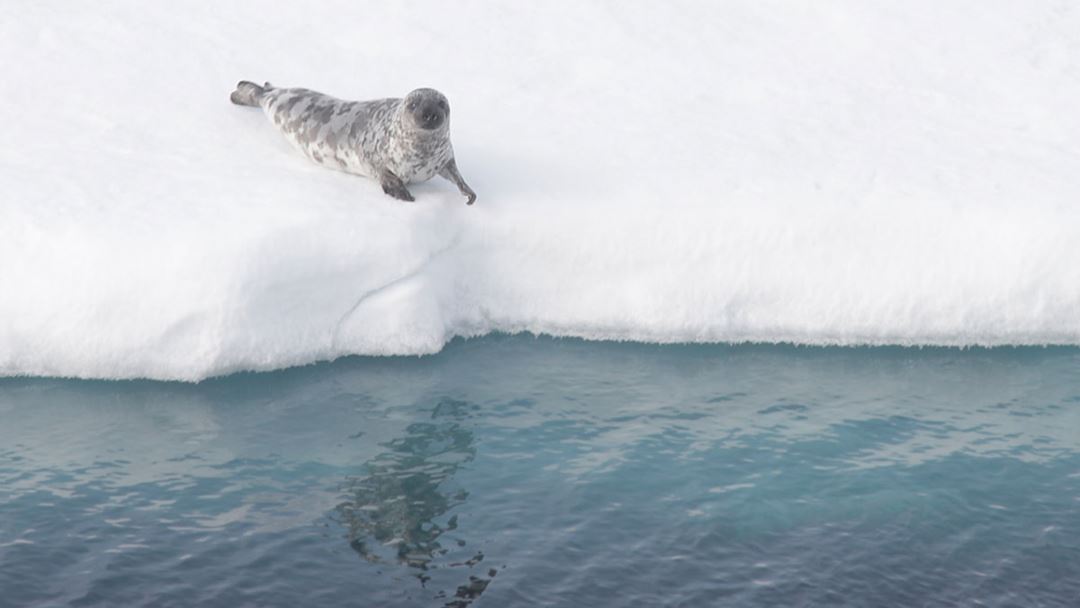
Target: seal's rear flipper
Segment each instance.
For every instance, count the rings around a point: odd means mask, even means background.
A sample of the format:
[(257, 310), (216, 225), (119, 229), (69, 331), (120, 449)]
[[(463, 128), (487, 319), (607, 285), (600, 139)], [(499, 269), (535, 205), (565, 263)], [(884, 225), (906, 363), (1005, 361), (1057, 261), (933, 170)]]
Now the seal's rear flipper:
[(251, 106), (259, 106), (259, 99), (265, 93), (265, 89), (254, 83), (249, 81), (240, 81), (237, 85), (236, 90), (231, 93), (230, 98), (233, 104)]

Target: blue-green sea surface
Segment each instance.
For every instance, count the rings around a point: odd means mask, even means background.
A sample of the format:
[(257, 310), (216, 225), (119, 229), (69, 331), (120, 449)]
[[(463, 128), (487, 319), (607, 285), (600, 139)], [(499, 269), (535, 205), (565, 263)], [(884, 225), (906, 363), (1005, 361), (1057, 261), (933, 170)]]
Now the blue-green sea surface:
[(1080, 350), (1071, 348), (931, 349), (756, 346), (647, 346), (503, 336), (455, 342), (435, 357), (354, 359), (274, 373), (237, 375), (196, 384), (0, 379), (0, 606), (589, 606), (1076, 606), (1080, 601)]

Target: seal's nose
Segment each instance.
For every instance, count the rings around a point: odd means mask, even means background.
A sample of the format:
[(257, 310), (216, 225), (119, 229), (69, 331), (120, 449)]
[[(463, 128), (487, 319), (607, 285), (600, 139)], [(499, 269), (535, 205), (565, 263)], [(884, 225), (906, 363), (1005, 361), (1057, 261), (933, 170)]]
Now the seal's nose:
[(423, 108), (420, 117), (421, 126), (425, 129), (434, 129), (440, 127), (444, 120), (444, 113), (436, 106), (433, 105)]

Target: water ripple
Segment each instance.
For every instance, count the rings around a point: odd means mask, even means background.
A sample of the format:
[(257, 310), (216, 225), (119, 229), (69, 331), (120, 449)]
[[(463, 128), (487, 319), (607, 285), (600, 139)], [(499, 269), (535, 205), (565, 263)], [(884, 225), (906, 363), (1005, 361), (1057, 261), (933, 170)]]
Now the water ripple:
[(457, 342), (438, 356), (415, 359), (359, 359), (271, 374), (245, 374), (195, 385), (0, 379), (0, 605), (279, 605), (480, 606), (918, 605), (1069, 606), (1080, 591), (1080, 385), (1077, 349), (816, 349), (773, 347), (655, 347), (498, 337)]

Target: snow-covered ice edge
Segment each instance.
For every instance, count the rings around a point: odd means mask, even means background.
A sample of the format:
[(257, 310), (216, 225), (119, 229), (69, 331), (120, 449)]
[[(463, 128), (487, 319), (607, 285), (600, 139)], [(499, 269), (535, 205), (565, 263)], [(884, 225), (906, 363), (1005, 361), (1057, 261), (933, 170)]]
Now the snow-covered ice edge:
[[(364, 4), (316, 3), (267, 11), (255, 3), (163, 5), (118, 1), (85, 9), (19, 1), (0, 6), (0, 46), (12, 86), (0, 100), (0, 116), (10, 116), (0, 164), (0, 375), (196, 380), (237, 371), (275, 369), (350, 355), (414, 355), (438, 352), (451, 338), (501, 332), (663, 343), (780, 342), (815, 345), (1080, 345), (1080, 86), (1080, 10), (1061, 2), (912, 2), (887, 6), (842, 0), (810, 6), (748, 1), (667, 5), (601, 1), (514, 7), (486, 2)], [(390, 201), (369, 181), (313, 167), (290, 149), (257, 111), (231, 106), (226, 96), (240, 77), (306, 86), (349, 98), (400, 95), (417, 86), (434, 86), (449, 94), (458, 164), (481, 198), (468, 209), (448, 182), (416, 185), (417, 204)], [(317, 37), (296, 27), (319, 23)]]

